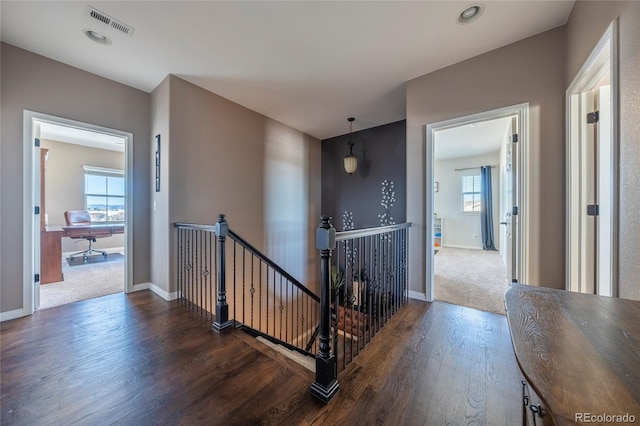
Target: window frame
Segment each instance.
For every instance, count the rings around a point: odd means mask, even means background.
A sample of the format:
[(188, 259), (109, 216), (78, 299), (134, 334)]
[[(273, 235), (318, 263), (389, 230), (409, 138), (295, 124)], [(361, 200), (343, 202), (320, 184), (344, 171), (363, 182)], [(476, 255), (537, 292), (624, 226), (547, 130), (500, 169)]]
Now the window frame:
[[(472, 174), (468, 174), (461, 176), (461, 188), (460, 192), (461, 196), (461, 214), (470, 215), (477, 214), (481, 214), (481, 175), (478, 173), (474, 173)], [(478, 210), (474, 210), (470, 211), (465, 210), (465, 195), (469, 195), (469, 194), (473, 195), (473, 199), (474, 201), (472, 205), (475, 206), (476, 202), (475, 194), (477, 194), (477, 200)], [(480, 185), (480, 189), (477, 191), (465, 191), (465, 179), (473, 177), (472, 184), (472, 188), (474, 188), (477, 179)]]
[[(124, 170), (84, 165), (83, 168), (84, 186), (83, 190), (84, 208), (88, 211), (92, 218), (92, 222), (110, 224), (117, 224), (125, 222), (126, 214), (125, 206), (126, 194), (126, 183)], [(110, 195), (108, 185), (109, 180), (106, 178), (106, 184), (105, 193), (89, 193), (87, 186), (87, 176), (97, 176), (122, 178), (123, 182), (123, 195)], [(107, 211), (107, 216), (105, 220), (95, 220), (89, 209), (88, 197), (104, 197), (106, 202)], [(108, 212), (109, 200), (118, 199), (122, 200), (122, 220), (109, 220)]]

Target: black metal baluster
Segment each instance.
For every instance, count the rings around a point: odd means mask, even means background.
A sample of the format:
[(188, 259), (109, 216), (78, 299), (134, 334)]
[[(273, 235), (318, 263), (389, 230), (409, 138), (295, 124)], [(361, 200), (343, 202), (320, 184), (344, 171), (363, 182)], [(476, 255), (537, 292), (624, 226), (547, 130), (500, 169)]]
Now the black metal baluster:
[(245, 315), (246, 307), (246, 257), (246, 251), (243, 246), (242, 251), (242, 287), (242, 308), (243, 306), (242, 315), (242, 323), (246, 325), (245, 319), (246, 319)]
[(236, 243), (234, 240), (233, 249), (233, 319), (236, 320), (237, 316), (236, 305), (236, 301), (237, 299), (236, 294), (237, 288), (236, 290), (237, 276), (237, 258), (236, 247)]
[(201, 297), (202, 279), (203, 275), (202, 274), (203, 270), (202, 269), (201, 260), (198, 256), (202, 249), (201, 245), (202, 235), (202, 231), (196, 231), (195, 244), (196, 248), (195, 252), (195, 256), (196, 284), (196, 297), (197, 311), (201, 316), (202, 312), (202, 302)]
[(255, 254), (251, 253), (251, 288), (250, 286), (251, 302), (250, 312), (251, 318), (251, 327), (254, 327), (254, 298), (255, 290), (254, 281), (255, 283), (254, 255)]
[(280, 278), (280, 290), (279, 297), (280, 303), (279, 307), (280, 313), (279, 337), (280, 340), (282, 340), (282, 333), (283, 317), (284, 303), (282, 295), (283, 293), (282, 280), (283, 278), (281, 274), (279, 274)]
[(262, 264), (263, 263), (258, 260), (258, 300), (258, 330), (262, 331)]
[(190, 230), (189, 233), (189, 267), (188, 272), (189, 270), (189, 289), (188, 294), (189, 302), (189, 306), (193, 311), (193, 268), (193, 238), (194, 230)]
[(217, 302), (217, 279), (219, 272), (219, 262), (218, 258), (219, 254), (218, 249), (217, 238), (215, 232), (211, 232), (210, 237), (214, 255), (213, 254), (212, 262), (213, 272), (211, 280), (211, 285), (212, 289), (211, 296), (211, 301), (212, 317), (215, 312), (214, 307)]
[(183, 232), (182, 228), (178, 228), (177, 243), (177, 249), (178, 253), (177, 260), (177, 269), (176, 269), (178, 285), (178, 296), (180, 303), (183, 303), (183, 292), (182, 287), (183, 283), (182, 280), (182, 243), (181, 243)]
[(208, 275), (207, 296), (207, 300), (208, 308), (210, 315), (211, 319), (213, 319), (214, 310), (213, 305), (214, 294), (213, 290), (214, 284), (213, 265), (214, 261), (213, 242), (213, 233), (208, 231), (206, 244), (208, 249), (207, 264)]
[[(285, 287), (285, 316), (284, 314), (285, 320), (285, 341), (289, 343), (288, 334), (289, 336), (288, 330), (289, 332), (289, 322), (288, 313), (289, 309), (288, 309), (290, 301), (289, 300), (289, 293), (288, 289), (291, 287), (291, 283), (287, 279), (287, 284)], [(290, 331), (293, 333), (293, 330)]]
[(264, 331), (268, 334), (269, 330), (269, 311), (270, 307), (269, 302), (269, 265), (265, 263), (266, 267), (265, 275), (266, 281), (265, 285), (266, 299), (266, 327)]

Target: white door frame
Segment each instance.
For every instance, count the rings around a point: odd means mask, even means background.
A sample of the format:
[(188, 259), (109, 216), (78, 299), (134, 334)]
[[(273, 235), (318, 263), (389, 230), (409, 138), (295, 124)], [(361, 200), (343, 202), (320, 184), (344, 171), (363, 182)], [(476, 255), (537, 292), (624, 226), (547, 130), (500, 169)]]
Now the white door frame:
[(618, 234), (619, 178), (618, 163), (618, 92), (617, 21), (613, 20), (608, 27), (567, 90), (566, 95), (566, 132), (567, 144), (566, 151), (567, 161), (566, 186), (567, 190), (566, 203), (566, 238), (565, 242), (566, 260), (566, 290), (583, 292), (581, 276), (580, 248), (583, 244), (572, 241), (579, 235), (581, 224), (581, 213), (582, 208), (580, 178), (581, 171), (580, 130), (580, 120), (587, 111), (581, 111), (582, 107), (580, 99), (582, 93), (595, 89), (598, 83), (608, 74), (610, 80), (611, 94), (609, 107), (610, 113), (610, 145), (604, 157), (608, 160), (611, 172), (598, 183), (607, 186), (609, 208), (607, 214), (599, 217), (599, 228), (608, 227), (610, 237), (598, 257), (608, 259), (606, 271), (601, 271), (610, 279), (603, 286), (597, 285), (598, 294), (617, 297), (618, 283), (618, 252), (617, 248)]
[(39, 181), (38, 177), (40, 168), (39, 156), (35, 155), (36, 149), (33, 143), (37, 133), (38, 124), (43, 122), (85, 129), (118, 136), (125, 139), (125, 243), (124, 252), (125, 280), (124, 291), (128, 293), (133, 290), (133, 213), (130, 199), (133, 192), (133, 182), (130, 171), (133, 165), (133, 134), (131, 133), (54, 116), (36, 112), (24, 110), (23, 115), (23, 310), (22, 315), (31, 315), (34, 311), (36, 302), (34, 276), (39, 272), (40, 252), (35, 249), (39, 247), (40, 233), (35, 231), (40, 229), (40, 216), (34, 213), (34, 206), (40, 206), (39, 193)]
[(519, 185), (519, 189), (514, 187), (514, 195), (520, 199), (514, 199), (515, 205), (519, 206), (518, 237), (518, 262), (520, 274), (517, 278), (519, 282), (528, 282), (528, 248), (525, 242), (529, 240), (528, 236), (529, 230), (528, 224), (529, 208), (529, 171), (528, 156), (529, 103), (524, 103), (429, 124), (425, 127), (426, 137), (426, 153), (427, 157), (426, 166), (426, 215), (425, 219), (426, 239), (425, 263), (426, 267), (426, 301), (433, 301), (435, 295), (434, 262), (433, 246), (434, 242), (433, 230), (434, 204), (434, 175), (435, 133), (438, 131), (469, 124), (480, 121), (484, 121), (518, 115), (520, 124), (519, 135), (519, 162), (518, 166), (519, 178), (513, 185)]

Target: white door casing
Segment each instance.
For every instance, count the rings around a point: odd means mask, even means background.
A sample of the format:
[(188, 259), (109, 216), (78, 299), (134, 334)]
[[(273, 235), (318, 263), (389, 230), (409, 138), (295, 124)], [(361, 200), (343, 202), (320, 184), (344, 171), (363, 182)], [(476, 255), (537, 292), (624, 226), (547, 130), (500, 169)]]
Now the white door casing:
[(471, 115), (429, 124), (425, 126), (426, 152), (427, 158), (425, 184), (428, 189), (426, 196), (425, 239), (426, 248), (425, 253), (426, 277), (427, 277), (425, 301), (433, 301), (435, 294), (434, 271), (434, 253), (433, 249), (434, 241), (433, 231), (434, 205), (434, 171), (435, 135), (437, 131), (487, 120), (516, 116), (519, 135), (518, 145), (516, 179), (514, 183), (514, 192), (519, 213), (518, 218), (513, 225), (515, 232), (515, 240), (514, 245), (516, 249), (513, 255), (514, 269), (515, 273), (513, 278), (521, 282), (526, 282), (528, 275), (527, 263), (528, 251), (523, 241), (527, 241), (528, 229), (527, 219), (528, 197), (528, 148), (526, 144), (528, 137), (528, 117), (529, 103), (525, 103)]
[(133, 209), (131, 203), (131, 194), (133, 194), (133, 183), (130, 172), (133, 165), (133, 137), (132, 133), (89, 124), (36, 112), (24, 110), (23, 115), (23, 240), (23, 305), (21, 314), (15, 317), (30, 315), (39, 305), (39, 284), (34, 281), (35, 274), (40, 273), (40, 224), (39, 215), (34, 215), (34, 207), (40, 205), (40, 149), (35, 147), (34, 140), (39, 133), (39, 123), (44, 122), (85, 129), (118, 136), (125, 138), (125, 254), (124, 258), (125, 276), (125, 292), (134, 291), (133, 280)]
[[(567, 146), (566, 253), (566, 290), (610, 296), (617, 296), (617, 196), (618, 192), (617, 119), (617, 70), (616, 23), (614, 20), (608, 28), (567, 90)], [(587, 124), (587, 114), (598, 111), (598, 117)], [(592, 215), (596, 207), (587, 210), (587, 205), (597, 206), (597, 215)]]

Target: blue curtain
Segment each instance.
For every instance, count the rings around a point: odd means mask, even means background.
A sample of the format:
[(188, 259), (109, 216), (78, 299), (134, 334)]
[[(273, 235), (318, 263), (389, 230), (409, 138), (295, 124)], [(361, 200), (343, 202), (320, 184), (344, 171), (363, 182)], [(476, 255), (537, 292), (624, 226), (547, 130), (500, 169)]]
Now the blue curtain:
[(494, 243), (493, 214), (492, 209), (492, 193), (491, 170), (491, 166), (481, 166), (481, 191), (480, 195), (481, 201), (481, 228), (483, 247), (484, 250), (496, 250)]

